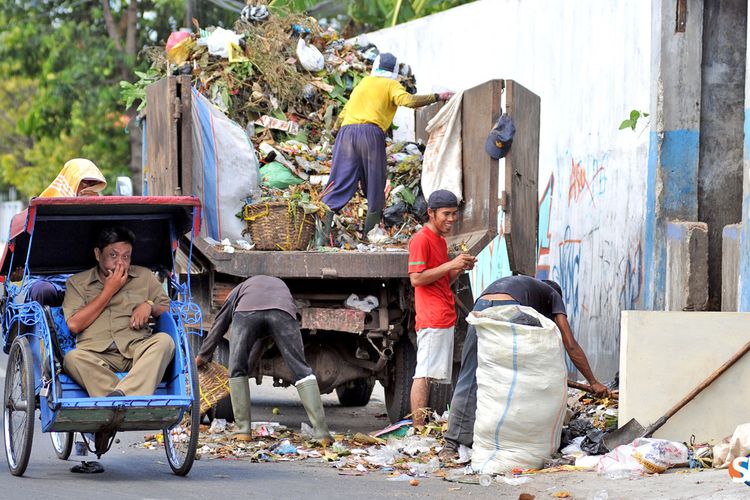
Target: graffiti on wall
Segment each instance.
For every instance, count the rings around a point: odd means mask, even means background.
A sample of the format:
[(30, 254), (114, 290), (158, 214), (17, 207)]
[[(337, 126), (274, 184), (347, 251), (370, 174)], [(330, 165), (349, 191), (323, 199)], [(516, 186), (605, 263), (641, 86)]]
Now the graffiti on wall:
[(606, 188), (607, 179), (604, 166), (600, 161), (596, 160), (585, 164), (581, 161), (576, 161), (571, 158), (570, 179), (568, 194), (568, 205), (582, 201), (582, 197), (590, 200), (593, 205), (596, 205), (595, 198), (603, 195)]
[(563, 239), (558, 245), (557, 262), (552, 268), (552, 280), (556, 281), (560, 286), (563, 292), (563, 299), (566, 305), (567, 311), (569, 316), (578, 317), (579, 311), (579, 286), (580, 254), (581, 240), (572, 239), (570, 226), (567, 226), (564, 233)]
[(558, 165), (539, 200), (539, 219), (537, 277), (541, 279), (553, 279), (560, 284), (573, 331), (599, 375), (606, 379), (614, 375), (619, 357), (619, 333), (620, 311), (634, 308), (642, 292), (643, 282), (642, 236), (643, 178), (635, 170), (608, 172), (607, 154), (597, 158), (576, 158), (567, 153), (560, 156)]
[(539, 279), (549, 279), (550, 272), (549, 257), (551, 233), (550, 232), (550, 221), (552, 201), (552, 197), (554, 190), (554, 174), (552, 174), (542, 195), (539, 202), (538, 217), (537, 260), (536, 277)]

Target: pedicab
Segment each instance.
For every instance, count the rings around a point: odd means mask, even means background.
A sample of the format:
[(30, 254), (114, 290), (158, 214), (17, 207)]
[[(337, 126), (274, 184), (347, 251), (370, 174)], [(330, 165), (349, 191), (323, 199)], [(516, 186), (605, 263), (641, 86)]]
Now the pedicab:
[[(168, 463), (176, 475), (187, 475), (194, 461), (199, 434), (199, 393), (197, 371), (191, 347), (192, 331), (200, 331), (201, 311), (191, 300), (188, 257), (185, 283), (180, 283), (175, 256), (182, 236), (190, 232), (188, 252), (192, 254), (192, 241), (200, 227), (200, 202), (194, 197), (81, 197), (75, 198), (34, 198), (27, 209), (13, 218), (8, 243), (3, 255), (1, 272), (4, 282), (4, 295), (0, 302), (3, 330), (3, 349), (8, 355), (4, 392), (4, 442), (8, 467), (13, 475), (22, 476), (29, 462), (37, 408), (40, 416), (42, 433), (50, 433), (56, 455), (65, 461), (70, 457), (75, 436), (81, 439), (76, 447), (86, 448), (99, 457), (110, 448), (118, 431), (162, 431)], [(49, 307), (25, 299), (26, 293), (35, 280), (44, 279), (64, 288), (65, 276), (96, 266), (93, 250), (99, 231), (106, 225), (122, 225), (136, 233), (132, 262), (165, 276), (171, 301), (170, 310), (157, 318), (152, 330), (168, 333), (175, 342), (175, 355), (155, 393), (149, 396), (91, 397), (63, 371), (63, 357), (76, 343), (68, 330), (61, 307)], [(109, 439), (90, 439), (94, 432)], [(127, 373), (117, 373), (120, 379)]]

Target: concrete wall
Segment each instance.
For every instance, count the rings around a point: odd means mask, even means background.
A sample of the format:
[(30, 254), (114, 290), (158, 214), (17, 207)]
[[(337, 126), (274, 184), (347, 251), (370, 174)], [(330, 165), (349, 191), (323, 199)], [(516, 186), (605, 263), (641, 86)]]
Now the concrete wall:
[(666, 286), (667, 248), (666, 227), (672, 221), (698, 221), (698, 181), (702, 43), (702, 0), (687, 0), (686, 22), (681, 31), (676, 31), (677, 0), (653, 0), (652, 7), (651, 105), (652, 115), (650, 135), (644, 241), (644, 293), (639, 303), (645, 309), (663, 310), (665, 306)]
[[(738, 282), (738, 293), (739, 311), (750, 311), (750, 57), (746, 57), (746, 66), (745, 80), (744, 140), (743, 159), (743, 187), (742, 210), (742, 218), (740, 248), (740, 276)], [(747, 31), (748, 40), (750, 38), (750, 27)], [(746, 46), (750, 47), (750, 42)]]
[[(619, 420), (623, 424), (634, 417), (644, 426), (652, 424), (701, 382), (729, 359), (748, 342), (749, 313), (630, 311), (622, 314), (622, 337)], [(750, 388), (739, 382), (750, 376), (750, 356), (746, 354), (705, 390), (667, 421), (653, 437), (685, 442), (694, 434), (698, 444), (709, 441), (715, 443), (732, 434), (736, 426), (747, 422), (750, 411)]]
[[(628, 2), (613, 0), (561, 1), (484, 0), (368, 35), (381, 50), (392, 52), (413, 67), (420, 92), (430, 92), (441, 88), (466, 89), (492, 78), (514, 79), (541, 97), (540, 196), (547, 193), (540, 207), (540, 274), (547, 274), (561, 283), (575, 334), (587, 353), (597, 376), (610, 379), (617, 369), (619, 350), (619, 310), (634, 308), (643, 293), (644, 258), (642, 237), (644, 224), (649, 137), (647, 120), (635, 132), (617, 130), (633, 108), (650, 112), (652, 10), (649, 2)], [(497, 241), (480, 256), (474, 286), (475, 295), (490, 281), (507, 273), (501, 241)], [(408, 130), (408, 123), (399, 121), (403, 131)]]
[(703, 61), (700, 121), (700, 158), (698, 178), (698, 220), (708, 224), (708, 259), (709, 309), (719, 309), (722, 289), (722, 233), (724, 226), (741, 221), (743, 132), (743, 114), (738, 111), (744, 108), (747, 0), (715, 0), (704, 3), (703, 20)]

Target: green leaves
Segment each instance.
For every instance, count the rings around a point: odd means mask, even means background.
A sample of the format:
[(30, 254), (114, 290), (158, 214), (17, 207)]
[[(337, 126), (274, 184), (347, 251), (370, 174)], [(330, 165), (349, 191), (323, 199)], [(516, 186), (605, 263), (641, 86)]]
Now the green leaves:
[(133, 72), (140, 79), (134, 83), (126, 81), (120, 81), (121, 95), (125, 102), (124, 110), (130, 109), (134, 102), (140, 100), (137, 111), (141, 111), (146, 106), (146, 87), (150, 84), (156, 81), (161, 77), (158, 71), (150, 67), (147, 72), (137, 71)]
[(629, 128), (634, 131), (635, 131), (638, 121), (641, 117), (645, 118), (649, 116), (649, 114), (638, 110), (632, 110), (628, 119), (622, 121), (619, 127), (619, 131), (624, 129)]

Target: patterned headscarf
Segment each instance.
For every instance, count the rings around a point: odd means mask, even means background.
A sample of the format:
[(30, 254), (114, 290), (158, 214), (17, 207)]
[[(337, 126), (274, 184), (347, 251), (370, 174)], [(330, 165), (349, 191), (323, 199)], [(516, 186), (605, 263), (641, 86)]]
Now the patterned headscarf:
[(96, 183), (86, 187), (85, 192), (92, 192), (98, 194), (108, 185), (103, 175), (93, 162), (87, 159), (78, 158), (67, 161), (58, 175), (53, 181), (38, 197), (72, 197), (81, 196), (82, 194), (78, 192), (81, 184), (84, 180), (89, 181), (93, 181)]

